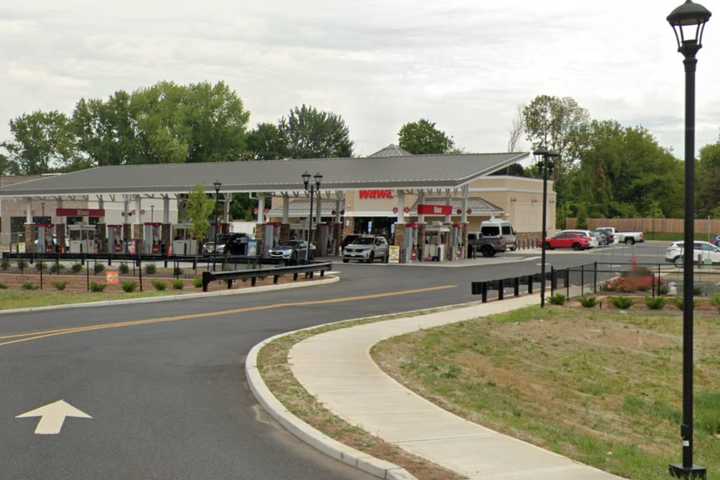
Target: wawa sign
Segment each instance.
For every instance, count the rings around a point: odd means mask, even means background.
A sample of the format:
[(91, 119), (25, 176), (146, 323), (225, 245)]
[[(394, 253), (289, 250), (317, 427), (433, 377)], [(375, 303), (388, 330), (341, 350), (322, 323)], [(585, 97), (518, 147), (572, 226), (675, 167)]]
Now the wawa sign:
[(359, 198), (362, 200), (375, 200), (394, 199), (394, 195), (392, 190), (359, 190)]

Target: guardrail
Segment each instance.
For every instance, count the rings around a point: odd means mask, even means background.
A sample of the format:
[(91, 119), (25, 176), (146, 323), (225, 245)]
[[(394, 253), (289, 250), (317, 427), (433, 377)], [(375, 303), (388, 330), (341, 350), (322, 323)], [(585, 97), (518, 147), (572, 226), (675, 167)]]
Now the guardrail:
[(251, 285), (255, 286), (258, 278), (273, 277), (273, 283), (277, 284), (280, 277), (285, 275), (292, 274), (295, 282), (300, 274), (305, 274), (305, 278), (313, 278), (316, 272), (320, 272), (320, 276), (324, 277), (325, 271), (330, 271), (332, 267), (332, 263), (316, 263), (306, 265), (263, 269), (217, 272), (206, 271), (202, 273), (202, 283), (203, 291), (207, 292), (209, 284), (214, 281), (226, 281), (228, 289), (232, 288), (232, 284), (234, 280), (251, 280)]
[[(516, 297), (520, 296), (522, 287), (525, 289), (528, 295), (533, 294), (534, 288), (534, 284), (541, 282), (541, 274), (534, 274), (503, 279), (486, 281), (472, 282), (471, 287), (471, 291), (472, 295), (481, 295), (482, 303), (487, 303), (489, 294), (494, 290), (497, 292), (496, 295), (497, 300), (504, 300), (506, 288), (512, 288), (512, 294)], [(548, 273), (545, 278), (550, 278)]]

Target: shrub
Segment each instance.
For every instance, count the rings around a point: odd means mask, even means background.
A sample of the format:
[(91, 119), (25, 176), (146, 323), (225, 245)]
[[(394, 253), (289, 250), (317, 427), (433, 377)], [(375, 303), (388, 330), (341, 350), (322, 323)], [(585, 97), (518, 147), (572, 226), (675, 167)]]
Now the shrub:
[(665, 283), (661, 283), (658, 287), (658, 294), (661, 295), (668, 295), (669, 293), (669, 288)]
[(103, 264), (95, 263), (93, 269), (93, 270), (95, 274), (99, 274), (105, 271), (105, 267)]
[[(674, 304), (678, 309), (683, 310), (684, 308), (684, 300), (683, 296), (679, 296), (675, 298), (674, 303)], [(692, 303), (694, 309), (695, 307), (695, 302), (693, 298)]]
[(55, 263), (50, 266), (49, 272), (52, 273), (56, 274), (62, 272), (65, 268), (66, 267), (62, 264), (58, 263)]
[(609, 300), (617, 309), (622, 310), (626, 310), (630, 308), (634, 303), (631, 298), (627, 297), (619, 296), (621, 297), (614, 297)]
[(2, 269), (4, 271), (8, 270), (10, 267), (10, 263), (8, 260), (4, 259), (0, 262), (0, 269)]
[(0, 290), (4, 290), (8, 288), (8, 286), (6, 284), (2, 283), (0, 283)]
[(158, 291), (162, 291), (166, 290), (167, 285), (166, 284), (164, 281), (156, 280), (152, 282), (153, 287)]
[(66, 281), (55, 281), (57, 282), (53, 282), (53, 286), (58, 290), (61, 291), (65, 290), (67, 283)]
[(128, 274), (130, 270), (129, 266), (125, 263), (121, 263), (118, 268), (118, 270), (120, 274), (126, 275)]
[(173, 281), (172, 285), (174, 290), (182, 290), (184, 287), (184, 281), (180, 279), (177, 279)]
[(549, 302), (553, 305), (563, 305), (566, 303), (566, 299), (565, 295), (561, 294), (558, 293), (549, 297)]
[(585, 308), (593, 308), (597, 306), (598, 302), (597, 298), (592, 296), (587, 296), (589, 297), (581, 297), (580, 300), (581, 305)]
[(25, 270), (27, 267), (27, 262), (24, 260), (18, 260), (16, 264), (18, 269), (21, 270)]
[[(637, 272), (632, 272), (629, 274), (625, 274), (610, 281), (606, 285), (605, 289), (609, 291), (624, 293), (630, 293), (638, 291), (647, 291), (653, 288), (653, 282), (657, 282), (652, 275), (641, 275)], [(662, 286), (662, 281), (660, 283)]]
[(665, 299), (661, 297), (645, 297), (645, 303), (649, 310), (661, 310), (665, 307), (666, 303)]
[(107, 285), (99, 283), (93, 282), (90, 283), (90, 288), (91, 292), (98, 293), (100, 293), (104, 291)]
[(192, 281), (193, 286), (196, 288), (202, 288), (203, 284), (202, 279), (201, 277), (194, 277)]
[(718, 293), (713, 296), (711, 300), (711, 304), (719, 309), (720, 309), (720, 293)]
[(703, 294), (703, 292), (702, 287), (698, 286), (694, 286), (693, 291), (694, 296), (702, 296)]
[(41, 262), (39, 262), (35, 264), (35, 270), (39, 272), (43, 272), (47, 271), (47, 267), (45, 263)]
[(148, 275), (152, 275), (156, 273), (157, 271), (155, 264), (149, 264), (145, 266), (145, 273)]
[(24, 290), (34, 290), (38, 289), (38, 287), (32, 283), (30, 282), (26, 282), (22, 284), (21, 287)]
[(71, 270), (74, 273), (78, 273), (82, 272), (83, 268), (83, 265), (80, 263), (76, 263), (72, 265)]
[(122, 290), (127, 293), (131, 293), (135, 291), (136, 290), (138, 285), (135, 281), (125, 281), (123, 282), (122, 283)]

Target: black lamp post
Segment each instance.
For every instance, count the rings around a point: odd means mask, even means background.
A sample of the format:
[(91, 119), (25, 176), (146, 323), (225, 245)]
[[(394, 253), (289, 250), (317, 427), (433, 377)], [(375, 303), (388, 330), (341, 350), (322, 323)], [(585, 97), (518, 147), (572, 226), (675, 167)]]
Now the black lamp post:
[[(305, 255), (305, 262), (309, 263), (309, 257), (310, 245), (312, 240), (313, 222), (314, 195), (319, 192), (323, 176), (319, 173), (317, 173), (311, 177), (310, 173), (306, 171), (302, 175), (303, 182), (305, 190), (309, 193), (310, 199), (309, 221), (308, 232), (308, 237)], [(314, 178), (314, 183), (310, 181)]]
[(667, 18), (675, 33), (678, 45), (678, 51), (683, 54), (686, 77), (685, 102), (685, 206), (684, 233), (683, 324), (683, 416), (681, 428), (683, 458), (682, 465), (670, 465), (669, 472), (674, 477), (686, 479), (706, 479), (706, 469), (693, 464), (693, 372), (694, 354), (693, 350), (694, 310), (693, 300), (694, 290), (694, 181), (695, 159), (695, 75), (697, 62), (696, 54), (702, 47), (702, 38), (705, 26), (712, 14), (705, 7), (688, 0), (683, 4), (674, 10)]
[(549, 151), (543, 146), (533, 152), (534, 155), (542, 160), (540, 164), (543, 174), (543, 183), (542, 228), (541, 251), (541, 283), (540, 287), (541, 303), (541, 308), (544, 308), (545, 304), (546, 278), (546, 249), (547, 227), (547, 189), (548, 173), (550, 166), (547, 161), (560, 156), (557, 154)]
[(213, 184), (215, 191), (215, 205), (214, 212), (215, 216), (214, 221), (214, 242), (213, 255), (215, 256), (217, 252), (218, 240), (218, 231), (219, 227), (218, 222), (218, 214), (217, 209), (219, 202), (219, 192), (222, 185), (220, 181), (215, 181)]

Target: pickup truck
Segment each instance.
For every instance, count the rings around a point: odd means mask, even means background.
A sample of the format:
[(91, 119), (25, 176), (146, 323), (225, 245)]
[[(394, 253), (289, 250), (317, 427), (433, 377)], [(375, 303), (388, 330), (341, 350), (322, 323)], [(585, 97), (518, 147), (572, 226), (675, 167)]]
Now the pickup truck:
[(636, 243), (640, 243), (644, 242), (644, 234), (641, 232), (617, 232), (614, 227), (600, 227), (595, 230), (602, 231), (608, 233), (614, 237), (614, 243), (623, 243), (627, 245), (632, 245)]
[(493, 257), (499, 252), (505, 252), (507, 249), (507, 243), (503, 236), (488, 236), (481, 233), (468, 233), (468, 254), (469, 258), (474, 258), (479, 254), (485, 257)]

